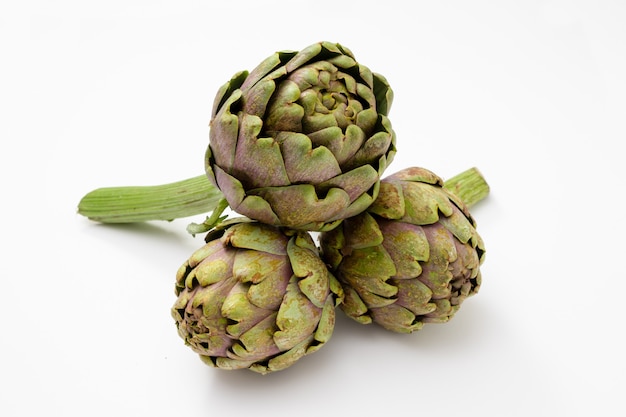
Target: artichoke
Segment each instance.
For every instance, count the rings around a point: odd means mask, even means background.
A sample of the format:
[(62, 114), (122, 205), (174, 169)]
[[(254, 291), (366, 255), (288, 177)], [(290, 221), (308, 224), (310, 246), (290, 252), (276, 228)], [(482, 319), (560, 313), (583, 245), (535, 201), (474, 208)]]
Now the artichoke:
[(175, 291), (178, 298), (171, 310), (181, 337), (209, 366), (226, 369), (247, 369), (264, 374), (286, 368), (305, 355), (320, 349), (332, 335), (335, 319), (335, 308), (342, 298), (342, 288), (326, 268), (310, 235), (306, 232), (280, 229), (272, 226), (240, 219), (232, 219), (223, 223), (207, 235), (206, 244), (188, 259), (177, 272)]
[(244, 71), (238, 73), (217, 92), (211, 115), (209, 144), (205, 159), (205, 170), (209, 179), (224, 195), (231, 209), (240, 214), (267, 224), (295, 229), (316, 231), (329, 230), (345, 219), (364, 211), (376, 198), (381, 175), (392, 160), (396, 151), (395, 134), (387, 117), (393, 98), (392, 90), (384, 77), (359, 64), (350, 50), (340, 44), (320, 42), (299, 51), (278, 52), (267, 58), (249, 73)]
[(322, 256), (343, 287), (346, 296), (341, 308), (347, 315), (361, 323), (375, 323), (395, 332), (408, 333), (421, 329), (424, 323), (446, 322), (455, 314), (464, 300), (478, 291), (481, 284), (480, 266), (484, 259), (485, 251), (482, 239), (475, 230), (476, 224), (463, 202), (455, 195), (443, 188), (444, 182), (433, 173), (423, 168), (409, 168), (382, 179), (378, 198), (364, 213), (344, 221), (340, 227), (319, 234)]

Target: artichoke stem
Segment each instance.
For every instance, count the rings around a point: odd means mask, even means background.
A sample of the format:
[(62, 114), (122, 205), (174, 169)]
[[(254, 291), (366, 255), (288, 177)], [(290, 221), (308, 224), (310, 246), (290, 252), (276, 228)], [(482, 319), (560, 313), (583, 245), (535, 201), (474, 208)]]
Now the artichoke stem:
[(466, 206), (471, 207), (486, 197), (489, 193), (490, 189), (485, 179), (477, 168), (473, 167), (454, 176), (444, 182), (444, 188), (456, 195), (460, 199), (463, 201)]
[[(189, 232), (193, 234), (200, 232), (223, 219), (218, 217), (226, 207), (223, 194), (211, 183), (204, 174), (181, 181), (155, 186), (130, 186), (99, 188), (86, 194), (78, 204), (78, 213), (92, 220), (104, 223), (131, 223), (155, 220), (172, 220), (210, 212), (215, 212), (203, 223), (190, 225)], [(489, 186), (477, 168), (471, 168), (445, 181), (444, 188), (453, 193), (469, 207), (483, 199), (489, 194)]]
[(205, 174), (177, 182), (153, 186), (130, 186), (99, 188), (88, 193), (80, 201), (78, 205), (78, 213), (92, 220), (104, 223), (131, 223), (155, 220), (163, 220), (168, 221), (214, 211), (223, 198), (223, 194), (211, 184)]

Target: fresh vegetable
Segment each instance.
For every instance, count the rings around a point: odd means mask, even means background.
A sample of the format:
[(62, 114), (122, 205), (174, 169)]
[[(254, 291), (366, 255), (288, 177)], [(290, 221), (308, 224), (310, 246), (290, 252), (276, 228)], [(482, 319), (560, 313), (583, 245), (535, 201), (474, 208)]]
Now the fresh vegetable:
[(342, 298), (342, 288), (319, 257), (318, 250), (309, 234), (301, 231), (285, 230), (261, 223), (242, 220), (227, 221), (207, 235), (207, 243), (193, 254), (179, 269), (176, 278), (177, 299), (171, 310), (181, 337), (207, 365), (227, 369), (247, 369), (264, 374), (287, 368), (304, 356), (320, 349), (332, 336), (335, 320), (335, 308)]
[[(282, 370), (325, 345), (333, 333), (337, 307), (359, 323), (375, 323), (395, 332), (412, 333), (427, 323), (446, 322), (455, 315), (463, 301), (479, 291), (485, 248), (468, 208), (485, 197), (490, 189), (478, 169), (472, 168), (446, 181), (425, 168), (407, 168), (381, 179), (396, 154), (396, 135), (387, 116), (394, 96), (386, 79), (357, 62), (351, 51), (338, 43), (320, 42), (301, 50), (276, 52), (250, 72), (239, 72), (216, 92), (211, 118), (203, 175), (163, 185), (99, 188), (83, 196), (78, 206), (79, 214), (103, 223), (126, 223), (174, 219), (207, 213), (206, 220), (186, 227), (192, 235), (208, 232), (203, 245), (185, 261), (176, 274), (176, 300), (170, 311), (181, 338), (208, 365), (223, 369), (247, 369), (264, 374)], [(311, 232), (318, 232), (320, 248), (315, 245)], [(237, 217), (222, 214), (229, 208)]]
[(206, 155), (206, 171), (209, 178), (224, 194), (231, 209), (242, 215), (273, 225), (305, 230), (325, 230), (334, 227), (342, 220), (364, 211), (376, 197), (380, 177), (395, 155), (395, 134), (387, 117), (393, 97), (391, 88), (385, 78), (357, 62), (350, 50), (338, 44), (321, 41), (298, 52), (289, 51), (274, 53), (249, 73), (245, 71), (238, 73), (218, 91), (213, 107), (209, 143)]
[[(382, 180), (378, 197), (366, 212), (346, 220), (339, 227), (321, 234), (320, 240), (324, 259), (344, 288), (345, 300), (341, 307), (347, 315), (361, 323), (376, 323), (392, 331), (406, 333), (421, 329), (424, 323), (445, 322), (452, 318), (466, 298), (476, 294), (481, 284), (480, 264), (484, 261), (485, 250), (483, 241), (476, 231), (476, 224), (464, 202), (445, 188), (443, 180), (430, 171), (422, 168), (407, 168)], [(471, 204), (470, 198), (481, 199), (489, 191), (485, 182), (481, 183), (479, 174), (473, 170), (478, 179), (466, 201)], [(459, 188), (459, 182), (450, 182), (447, 188)]]

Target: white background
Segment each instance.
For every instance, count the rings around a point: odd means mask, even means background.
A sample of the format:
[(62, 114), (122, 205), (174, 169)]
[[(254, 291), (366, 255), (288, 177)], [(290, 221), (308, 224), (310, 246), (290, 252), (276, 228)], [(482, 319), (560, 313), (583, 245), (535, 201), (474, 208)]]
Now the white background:
[[(519, 416), (623, 415), (626, 380), (624, 329), (626, 287), (623, 142), (626, 136), (626, 3), (619, 1), (326, 1), (123, 1), (1, 1), (0, 14), (1, 253), (0, 416), (101, 416), (182, 415), (312, 416), (329, 415)], [(323, 39), (349, 46), (359, 62), (388, 77), (396, 96), (389, 116), (398, 136), (399, 153), (387, 173), (413, 165), (427, 167), (445, 178), (476, 165), (491, 184), (491, 195), (472, 209), (487, 248), (481, 293), (466, 301), (451, 322), (401, 336), (339, 316), (333, 337), (325, 347), (286, 370), (265, 377), (248, 371), (222, 371), (206, 367), (178, 336), (169, 310), (174, 301), (174, 276), (178, 267), (203, 241), (185, 233), (185, 225), (202, 217), (121, 227), (97, 225), (76, 214), (77, 203), (85, 193), (101, 186), (160, 184), (202, 174), (211, 105), (217, 89), (238, 70), (251, 69), (276, 50), (298, 50)]]

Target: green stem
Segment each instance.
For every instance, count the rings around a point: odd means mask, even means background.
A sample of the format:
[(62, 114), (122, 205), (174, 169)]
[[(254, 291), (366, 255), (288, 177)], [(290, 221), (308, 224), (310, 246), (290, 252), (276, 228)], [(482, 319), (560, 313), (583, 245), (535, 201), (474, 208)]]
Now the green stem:
[(470, 207), (482, 200), (489, 194), (490, 189), (485, 179), (477, 168), (470, 168), (445, 181), (444, 184), (444, 188), (453, 193), (464, 202), (466, 206)]
[(78, 213), (90, 219), (104, 223), (129, 223), (153, 220), (163, 220), (170, 221), (174, 219), (192, 216), (213, 211), (223, 198), (223, 194), (211, 184), (205, 175), (195, 177), (172, 183), (153, 186), (132, 186), (99, 188), (85, 195), (78, 204)]
[[(168, 184), (152, 186), (132, 186), (99, 188), (85, 195), (78, 204), (78, 213), (90, 219), (104, 223), (129, 223), (156, 220), (171, 220), (210, 212), (214, 214), (203, 223), (190, 225), (190, 233), (200, 233), (221, 219), (219, 216), (227, 206), (222, 193), (210, 183), (205, 175), (195, 177)], [(471, 206), (486, 197), (490, 190), (484, 178), (476, 168), (471, 168), (445, 181), (444, 187), (459, 197), (467, 206)]]

